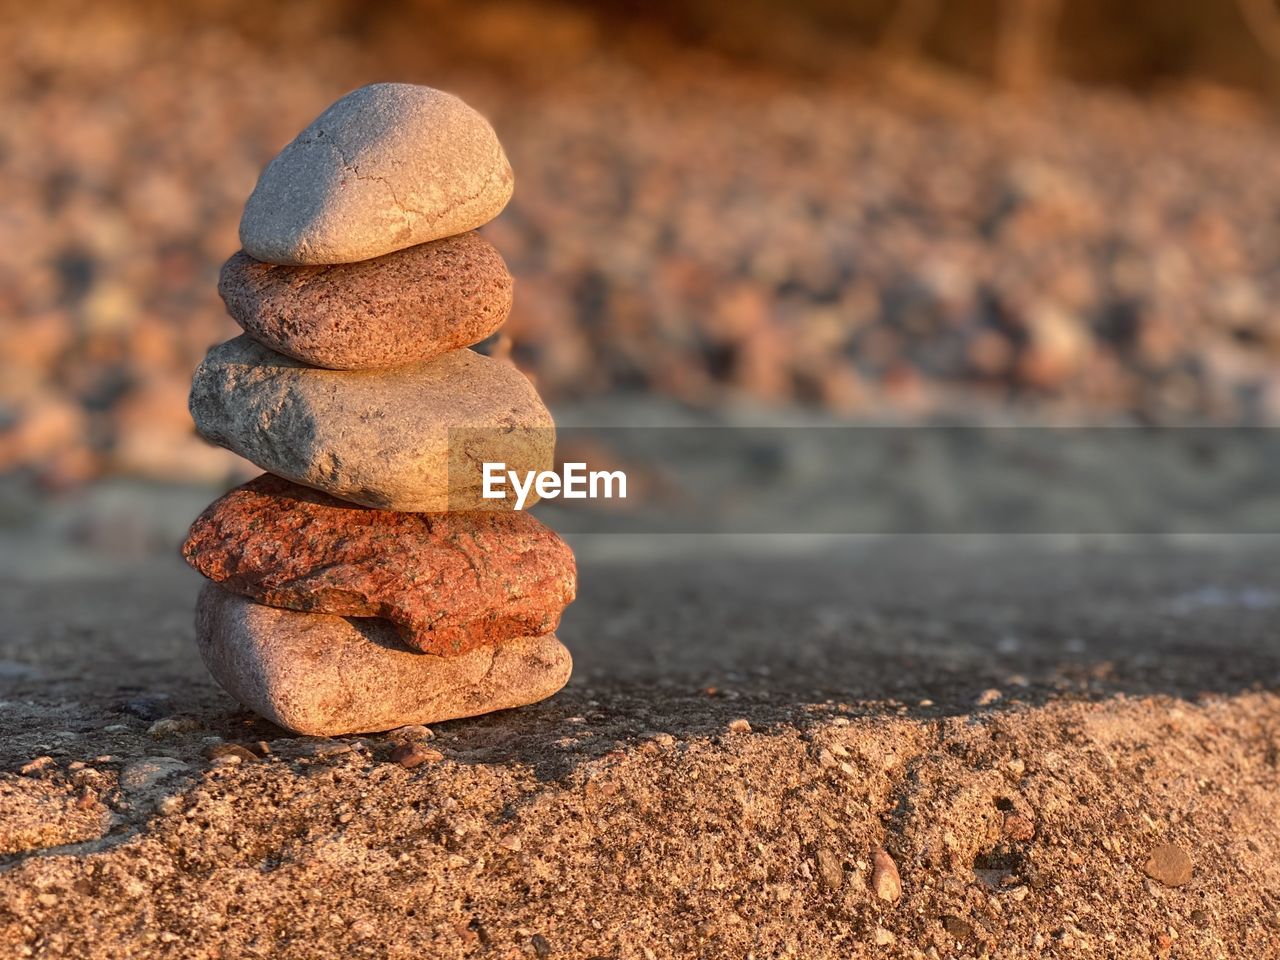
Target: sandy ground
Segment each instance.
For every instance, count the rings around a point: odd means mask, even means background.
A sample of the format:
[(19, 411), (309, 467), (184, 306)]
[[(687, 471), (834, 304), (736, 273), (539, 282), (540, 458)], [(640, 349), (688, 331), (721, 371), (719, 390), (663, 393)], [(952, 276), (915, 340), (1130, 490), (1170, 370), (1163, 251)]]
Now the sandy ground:
[[(209, 681), (194, 653), (190, 611), (198, 579), (169, 558), (57, 566), (6, 540), (0, 600), (0, 955), (59, 957), (1067, 957), (1264, 957), (1280, 952), (1280, 645), (1275, 567), (1280, 541), (1259, 538), (1162, 546), (1150, 542), (916, 538), (887, 543), (844, 540), (793, 551), (780, 539), (720, 550), (705, 538), (669, 538), (627, 551), (581, 539), (582, 590), (561, 631), (578, 664), (567, 690), (535, 708), (435, 726), (428, 745), (444, 758), (407, 770), (389, 758), (397, 743), (425, 731), (325, 740), (294, 738), (242, 711)], [(1150, 853), (1164, 843), (1177, 845), (1193, 862), (1191, 881), (1176, 888), (1146, 875)], [(895, 903), (876, 897), (871, 864), (882, 846), (898, 866), (903, 894)], [(244, 744), (236, 759), (210, 759), (225, 744)]]

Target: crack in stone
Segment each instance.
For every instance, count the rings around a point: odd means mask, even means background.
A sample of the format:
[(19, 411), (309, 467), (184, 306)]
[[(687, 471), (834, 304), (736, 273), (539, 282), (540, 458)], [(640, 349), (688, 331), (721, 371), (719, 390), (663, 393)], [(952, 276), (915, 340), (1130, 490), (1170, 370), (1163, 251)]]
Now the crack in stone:
[(477, 686), (484, 685), (490, 678), (496, 668), (498, 661), (498, 650), (496, 646), (492, 646), (488, 648), (490, 655), (489, 663), (484, 673), (477, 682)]
[(386, 189), (405, 222), (402, 229), (406, 232), (411, 232), (413, 227), (412, 218), (417, 217), (426, 217), (421, 209), (409, 206), (402, 201), (390, 180), (385, 176), (361, 173), (358, 164), (348, 159), (337, 143), (330, 140), (325, 140), (338, 159), (343, 169), (350, 172), (357, 181), (369, 181), (381, 183)]
[[(420, 218), (430, 224), (438, 221), (450, 213), (471, 203), (485, 194), (493, 177), (488, 178), (484, 184), (476, 190), (451, 203), (434, 215), (430, 215), (420, 208), (409, 205), (402, 201), (390, 179), (381, 175), (361, 173), (359, 165), (349, 159), (335, 140), (326, 136), (324, 130), (316, 130), (315, 136), (305, 139), (300, 138), (295, 142), (300, 146), (309, 146), (320, 144), (331, 149), (337, 158), (342, 169), (350, 174), (358, 181), (371, 181), (381, 183), (386, 189), (394, 204), (406, 221), (416, 218)], [(403, 161), (391, 158), (389, 162), (403, 166)], [(406, 223), (405, 230), (412, 231), (412, 223)]]

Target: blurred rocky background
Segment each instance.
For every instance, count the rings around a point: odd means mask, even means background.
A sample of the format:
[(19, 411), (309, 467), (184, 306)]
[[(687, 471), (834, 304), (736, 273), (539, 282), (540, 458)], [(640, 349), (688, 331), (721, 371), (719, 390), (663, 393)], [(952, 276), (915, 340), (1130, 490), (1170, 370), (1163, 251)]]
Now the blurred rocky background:
[(69, 490), (107, 475), (221, 482), (239, 470), (234, 458), (195, 439), (185, 406), (190, 373), (208, 346), (237, 332), (215, 293), (217, 268), (236, 247), (237, 217), (262, 165), (325, 105), (359, 84), (395, 78), (456, 91), (491, 117), (518, 174), (514, 203), (486, 232), (518, 275), (515, 310), (502, 345), (552, 402), (570, 406), (639, 395), (703, 409), (807, 409), (861, 421), (1017, 415), (1047, 422), (1272, 423), (1280, 414), (1280, 134), (1274, 107), (1280, 83), (1280, 14), (1264, 0), (1107, 3), (1102, 0), (806, 0), (800, 3), (569, 3), (315, 0), (74, 3), (3, 3), (0, 107), (0, 471), (45, 491)]

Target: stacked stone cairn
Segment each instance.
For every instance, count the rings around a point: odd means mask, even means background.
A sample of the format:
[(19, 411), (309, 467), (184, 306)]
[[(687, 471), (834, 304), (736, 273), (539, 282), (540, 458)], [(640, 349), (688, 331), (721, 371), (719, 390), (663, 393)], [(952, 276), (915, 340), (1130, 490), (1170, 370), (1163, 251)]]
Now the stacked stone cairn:
[(375, 84), (353, 92), (328, 108), (266, 167), (246, 206), (240, 228), (242, 248), (222, 268), (219, 292), (245, 334), (211, 349), (194, 376), (189, 406), (199, 434), (269, 471), (213, 502), (194, 523), (182, 550), (187, 561), (209, 580), (198, 599), (196, 623), (200, 653), (215, 679), (241, 704), (295, 733), (330, 736), (439, 721), (529, 704), (554, 694), (568, 680), (572, 659), (553, 633), (577, 586), (573, 554), (556, 534), (506, 501), (483, 498), (482, 463), (503, 462), (511, 471), (548, 470), (553, 466), (554, 423), (532, 386), (513, 366), (467, 349), (495, 332), (510, 311), (513, 282), (498, 251), (473, 231), (500, 213), (513, 191), (512, 171), (493, 130), (480, 115), (454, 96), (412, 84)]

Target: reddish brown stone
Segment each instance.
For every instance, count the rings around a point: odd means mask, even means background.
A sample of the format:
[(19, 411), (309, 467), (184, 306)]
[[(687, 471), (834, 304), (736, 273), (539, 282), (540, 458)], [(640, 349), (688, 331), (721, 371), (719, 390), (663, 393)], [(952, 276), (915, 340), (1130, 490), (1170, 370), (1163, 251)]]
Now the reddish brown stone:
[(397, 746), (392, 752), (390, 756), (391, 761), (410, 769), (427, 762), (437, 762), (443, 759), (443, 754), (436, 750), (417, 743), (408, 743)]
[(477, 234), (470, 233), (416, 246), (367, 261), (329, 266), (281, 266), (256, 260), (241, 251), (233, 255), (222, 268), (218, 287), (229, 313), (250, 336), (273, 350), (314, 366), (345, 370), (386, 368), (425, 361), (485, 339), (502, 325), (511, 309), (513, 281), (501, 256), (493, 246)]
[(575, 596), (576, 570), (572, 552), (556, 534), (525, 512), (400, 513), (357, 506), (268, 474), (236, 488), (209, 506), (195, 521), (183, 546), (183, 555), (196, 570), (225, 588), (267, 605), (305, 612), (393, 620), (408, 647), (427, 653), (450, 657), (516, 637), (538, 636), (554, 631), (563, 609)]

